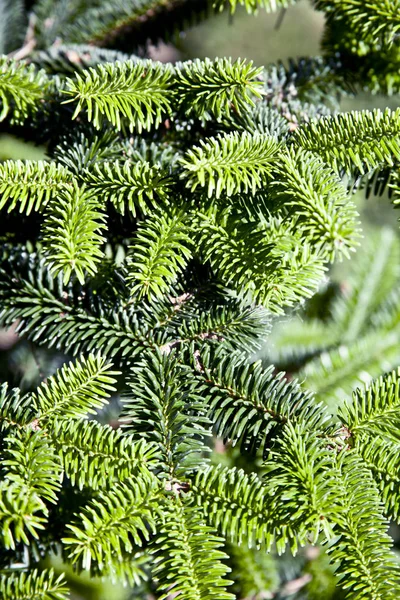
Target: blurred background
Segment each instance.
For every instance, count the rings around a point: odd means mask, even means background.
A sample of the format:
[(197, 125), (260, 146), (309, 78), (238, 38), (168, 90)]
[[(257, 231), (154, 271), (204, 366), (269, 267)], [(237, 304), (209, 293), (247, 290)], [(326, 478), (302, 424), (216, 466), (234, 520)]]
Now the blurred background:
[[(284, 11), (273, 14), (266, 14), (261, 11), (256, 18), (239, 10), (233, 18), (226, 13), (215, 16), (186, 32), (182, 33), (173, 46), (164, 44), (150, 48), (150, 56), (163, 61), (187, 60), (194, 57), (209, 58), (228, 56), (251, 59), (258, 65), (266, 65), (280, 60), (285, 63), (290, 58), (319, 55), (324, 22), (323, 14), (314, 11), (309, 0), (301, 0), (298, 4)], [(7, 381), (12, 385), (20, 387), (25, 391), (33, 388), (45, 377), (54, 371), (63, 361), (65, 357), (39, 349), (29, 342), (20, 340), (12, 329), (7, 331), (0, 331), (0, 382)], [(72, 600), (124, 600), (135, 597), (127, 590), (117, 585), (83, 577), (79, 577), (69, 571), (68, 579), (73, 591)], [(357, 192), (356, 199), (364, 228), (387, 224), (398, 231), (397, 215), (386, 196), (365, 198), (365, 193)], [(45, 149), (24, 143), (8, 135), (0, 135), (0, 160), (11, 159), (40, 159), (45, 157)], [(394, 107), (400, 106), (399, 97), (388, 98), (363, 94), (354, 98), (346, 97), (342, 103), (342, 110)], [(335, 267), (334, 277), (340, 280), (349, 265), (343, 264)], [(107, 413), (101, 415), (101, 419), (109, 422), (115, 417), (117, 408), (111, 407)], [(62, 568), (55, 558), (51, 565)]]

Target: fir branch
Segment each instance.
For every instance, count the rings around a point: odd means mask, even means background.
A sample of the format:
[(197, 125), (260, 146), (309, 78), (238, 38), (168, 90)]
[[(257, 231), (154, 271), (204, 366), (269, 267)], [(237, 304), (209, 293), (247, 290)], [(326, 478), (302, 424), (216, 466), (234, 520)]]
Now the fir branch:
[(211, 434), (210, 423), (206, 416), (207, 407), (197, 390), (189, 369), (181, 365), (175, 353), (164, 354), (156, 353), (146, 353), (134, 369), (128, 381), (129, 391), (125, 396), (123, 402), (122, 421), (134, 439), (139, 440), (143, 437), (157, 445), (159, 453), (159, 460), (157, 468), (160, 477), (166, 477), (171, 482), (185, 479), (188, 473), (206, 463), (209, 450), (206, 444)]
[(3, 600), (25, 600), (28, 598), (37, 598), (41, 600), (67, 600), (69, 595), (68, 590), (65, 584), (64, 574), (56, 576), (52, 569), (47, 569), (40, 571), (34, 569), (29, 572), (12, 573), (7, 575), (0, 575), (0, 593)]
[(235, 596), (226, 592), (226, 588), (231, 582), (224, 577), (230, 569), (220, 561), (228, 557), (220, 550), (223, 540), (217, 536), (213, 529), (205, 524), (199, 510), (187, 505), (178, 498), (171, 498), (163, 512), (163, 523), (153, 547), (154, 561), (152, 571), (157, 581), (158, 596), (160, 600), (166, 600), (172, 593), (188, 600), (212, 600), (216, 598), (223, 600), (233, 600)]
[(153, 165), (144, 161), (134, 163), (129, 160), (123, 163), (119, 161), (111, 163), (105, 161), (101, 164), (95, 163), (91, 170), (87, 170), (82, 174), (82, 178), (88, 189), (101, 198), (112, 202), (119, 212), (125, 214), (125, 205), (135, 217), (138, 210), (145, 215), (149, 213), (159, 204), (167, 204), (169, 195), (171, 191), (172, 178), (158, 165)]
[(12, 122), (19, 123), (25, 120), (33, 113), (38, 110), (40, 102), (49, 84), (43, 71), (39, 71), (32, 65), (28, 66), (22, 61), (17, 62), (4, 56), (0, 56), (0, 122), (10, 116)]
[(378, 436), (396, 441), (399, 439), (397, 431), (400, 420), (400, 368), (379, 378), (370, 385), (362, 390), (358, 388), (353, 394), (352, 402), (346, 402), (339, 412), (340, 417), (352, 436), (356, 439), (360, 435), (367, 433), (371, 436)]
[(29, 406), (29, 400), (27, 396), (21, 396), (19, 388), (15, 388), (8, 391), (8, 387), (7, 383), (3, 383), (0, 387), (0, 432), (7, 432), (8, 430), (24, 426), (34, 420), (34, 411)]
[(379, 307), (400, 277), (400, 243), (392, 230), (384, 227), (380, 233), (368, 232), (368, 240), (358, 254), (352, 266), (348, 280), (343, 287), (343, 292), (334, 302), (332, 306), (332, 317), (338, 337), (344, 342), (356, 341), (365, 331)]
[(400, 109), (393, 111), (387, 109), (383, 112), (377, 109), (373, 111), (364, 111), (344, 113), (331, 117), (323, 117), (317, 122), (302, 125), (293, 134), (294, 143), (321, 156), (337, 173), (344, 171), (350, 174), (359, 171), (362, 175), (373, 169), (380, 168), (387, 165), (391, 167), (400, 159)]
[(192, 254), (192, 243), (189, 235), (190, 231), (186, 223), (187, 219), (183, 212), (174, 211), (169, 214), (152, 214), (151, 220), (145, 221), (139, 228), (131, 246), (127, 261), (127, 267), (128, 273), (127, 280), (131, 288), (131, 295), (139, 298), (160, 296), (169, 289), (171, 284), (176, 280), (178, 275), (186, 265)]
[(96, 67), (76, 73), (74, 80), (68, 78), (65, 93), (73, 97), (65, 102), (77, 102), (73, 118), (76, 118), (83, 109), (87, 110), (86, 117), (96, 128), (100, 129), (104, 117), (120, 131), (124, 118), (128, 119), (130, 132), (136, 128), (139, 132), (160, 124), (163, 118), (171, 109), (171, 102), (172, 96), (170, 92), (172, 69), (151, 61), (139, 63), (130, 60), (122, 63), (120, 62), (100, 64)]
[(72, 563), (80, 563), (83, 569), (90, 570), (92, 563), (101, 569), (114, 559), (122, 561), (124, 552), (131, 552), (135, 546), (142, 546), (144, 540), (148, 540), (151, 532), (155, 531), (155, 517), (159, 511), (158, 485), (152, 480), (145, 479), (123, 484), (117, 484), (109, 492), (102, 492), (84, 508), (73, 522), (67, 525), (70, 537), (64, 537), (62, 541)]
[(53, 162), (13, 161), (9, 160), (0, 164), (0, 209), (6, 207), (8, 212), (18, 208), (20, 212), (25, 212), (28, 216), (32, 210), (37, 211), (42, 210), (48, 203), (52, 199), (62, 191), (72, 186), (73, 176), (66, 168)]
[(212, 61), (207, 58), (203, 61), (197, 60), (175, 64), (174, 88), (176, 91), (179, 109), (189, 116), (193, 114), (198, 118), (210, 118), (210, 114), (218, 120), (229, 115), (231, 110), (238, 114), (245, 112), (254, 105), (253, 97), (261, 97), (258, 88), (263, 83), (258, 80), (262, 69), (253, 66), (253, 62), (248, 62), (239, 59), (234, 62), (230, 59), (216, 59)]
[(65, 285), (70, 279), (73, 273), (83, 285), (86, 271), (93, 276), (97, 271), (97, 265), (103, 256), (100, 246), (106, 240), (100, 233), (105, 227), (106, 216), (101, 212), (98, 200), (91, 191), (84, 188), (79, 188), (76, 183), (73, 189), (64, 191), (48, 205), (44, 229), (43, 242), (46, 260), (51, 272), (56, 274), (62, 272)]
[(4, 439), (5, 447), (2, 460), (5, 480), (20, 485), (24, 491), (29, 490), (29, 493), (34, 493), (39, 497), (52, 503), (57, 504), (57, 493), (61, 489), (62, 471), (60, 461), (53, 449), (49, 444), (45, 434), (41, 430), (35, 431), (30, 428), (18, 430)]
[(223, 194), (229, 196), (243, 191), (255, 194), (256, 190), (265, 185), (272, 168), (272, 164), (280, 147), (278, 143), (274, 137), (257, 133), (251, 134), (244, 132), (240, 134), (234, 132), (229, 134), (210, 139), (206, 142), (200, 141), (201, 146), (192, 147), (180, 161), (182, 168), (181, 178), (185, 181), (186, 187), (192, 191), (199, 186), (207, 189), (208, 196), (218, 198)]
[(68, 417), (73, 418), (84, 416), (88, 413), (95, 413), (97, 408), (101, 407), (106, 403), (110, 393), (115, 390), (114, 386), (115, 380), (113, 376), (119, 374), (110, 370), (112, 365), (99, 355), (89, 355), (88, 359), (83, 358), (78, 362), (65, 365), (53, 376), (44, 381), (32, 396), (31, 404), (36, 408), (38, 422), (45, 424), (57, 417)]
[(400, 31), (400, 4), (399, 0), (384, 0), (384, 2), (375, 1), (371, 0), (366, 2), (363, 0), (341, 0), (337, 2), (333, 2), (330, 0), (315, 0), (316, 8), (326, 12), (329, 20), (344, 21), (346, 27), (351, 29), (356, 36), (360, 36), (365, 42), (372, 43), (378, 43), (384, 40), (384, 45), (391, 44), (395, 39)]
[(361, 383), (367, 383), (373, 378), (389, 368), (395, 368), (400, 362), (399, 339), (399, 330), (385, 332), (381, 331), (372, 331), (350, 344), (340, 344), (340, 337), (332, 347), (311, 360), (299, 371), (298, 377), (307, 380), (307, 388), (313, 391), (332, 411), (336, 412), (337, 406), (342, 404), (343, 400), (350, 397), (353, 388)]
[(107, 425), (102, 425), (96, 421), (76, 420), (69, 420), (61, 418), (50, 425), (47, 430), (55, 449), (57, 450), (61, 459), (67, 476), (73, 485), (77, 485), (81, 490), (85, 485), (95, 490), (109, 487), (116, 481), (122, 481), (134, 478), (138, 476), (142, 478), (146, 477), (146, 470), (155, 468), (159, 461), (159, 457), (155, 447), (140, 440), (136, 441), (133, 436), (125, 435), (119, 430), (115, 430)]
[(273, 497), (274, 515), (274, 524), (284, 526), (288, 523), (296, 533), (296, 539), (291, 542), (291, 548), (295, 553), (298, 543), (303, 546), (308, 542), (315, 544), (319, 539), (328, 540), (334, 538), (334, 516), (337, 509), (335, 505), (337, 484), (331, 449), (327, 449), (325, 441), (316, 427), (311, 428), (303, 423), (296, 423), (291, 420), (286, 425), (281, 436), (276, 442), (264, 466), (267, 471), (265, 478), (268, 492)]
[(371, 471), (378, 486), (385, 508), (385, 515), (398, 523), (400, 519), (400, 469), (399, 462), (400, 444), (392, 441), (384, 440), (380, 437), (375, 437), (367, 435), (358, 435), (355, 445), (355, 449), (362, 459), (364, 464)]
[(39, 538), (39, 531), (45, 529), (46, 518), (48, 511), (44, 502), (37, 494), (24, 485), (18, 482), (14, 482), (0, 481), (0, 538), (5, 549), (15, 549), (19, 541), (29, 546), (30, 542), (30, 537), (35, 538)]
[(400, 573), (398, 562), (391, 551), (392, 541), (387, 532), (388, 525), (381, 513), (381, 502), (370, 472), (365, 467), (361, 459), (353, 452), (341, 452), (337, 461), (337, 504), (340, 511), (337, 516), (337, 527), (336, 532), (340, 534), (339, 542), (333, 545), (328, 551), (335, 563), (339, 563), (336, 572), (344, 589), (348, 590), (346, 598), (353, 600), (360, 598), (360, 594), (366, 598), (383, 598), (391, 600), (396, 598)]
[(322, 160), (299, 148), (281, 152), (279, 162), (273, 169), (272, 176), (274, 180), (271, 184), (272, 193), (278, 202), (284, 204), (284, 210), (293, 218), (293, 228), (301, 227), (308, 242), (331, 261), (338, 255), (349, 256), (349, 251), (354, 250), (359, 234), (356, 209), (349, 196), (345, 191), (336, 175), (328, 170)]
[(260, 545), (264, 543), (267, 549), (271, 546), (274, 538), (271, 525), (266, 487), (254, 473), (248, 475), (242, 470), (224, 468), (219, 465), (199, 471), (191, 485), (191, 490), (193, 501), (203, 512), (210, 525), (220, 531), (222, 535), (233, 542), (239, 544), (246, 540), (250, 547), (254, 544)]
[(274, 366), (264, 370), (260, 362), (250, 364), (239, 355), (204, 352), (201, 357), (203, 368), (198, 377), (201, 382), (199, 388), (209, 404), (209, 416), (213, 423), (217, 435), (223, 438), (225, 442), (241, 443), (241, 450), (254, 453), (261, 447), (265, 456), (271, 441), (288, 421), (306, 421), (313, 430), (321, 425), (326, 417), (320, 405), (313, 402), (312, 395), (303, 391), (296, 381), (286, 381), (284, 373), (274, 374)]

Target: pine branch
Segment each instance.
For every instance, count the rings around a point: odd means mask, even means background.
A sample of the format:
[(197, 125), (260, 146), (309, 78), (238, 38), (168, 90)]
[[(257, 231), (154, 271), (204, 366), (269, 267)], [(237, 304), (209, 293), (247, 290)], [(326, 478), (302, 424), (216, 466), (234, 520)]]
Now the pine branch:
[(48, 203), (52, 199), (64, 190), (72, 186), (73, 176), (66, 168), (53, 162), (13, 161), (8, 160), (0, 164), (0, 209), (6, 207), (8, 212), (18, 208), (20, 212), (25, 212), (28, 216), (32, 210), (37, 211), (42, 210)]
[(212, 600), (216, 598), (223, 600), (233, 600), (234, 596), (226, 592), (226, 588), (231, 582), (224, 577), (230, 569), (220, 561), (228, 557), (220, 550), (223, 540), (215, 534), (214, 530), (205, 524), (199, 510), (189, 507), (176, 498), (171, 498), (163, 512), (163, 524), (153, 546), (153, 552), (155, 556), (152, 571), (157, 580), (158, 596), (160, 600), (166, 600), (172, 593), (188, 600)]

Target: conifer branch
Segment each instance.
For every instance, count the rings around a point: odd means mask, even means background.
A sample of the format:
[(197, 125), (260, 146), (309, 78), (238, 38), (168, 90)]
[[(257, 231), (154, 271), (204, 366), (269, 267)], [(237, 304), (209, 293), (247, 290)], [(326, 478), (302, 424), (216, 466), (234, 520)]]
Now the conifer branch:
[(230, 134), (210, 139), (206, 142), (200, 141), (201, 146), (191, 148), (179, 162), (183, 168), (181, 178), (185, 180), (186, 187), (193, 191), (199, 186), (206, 188), (209, 197), (214, 196), (218, 198), (223, 194), (229, 196), (242, 191), (255, 193), (258, 188), (265, 186), (268, 176), (271, 172), (273, 161), (279, 151), (279, 145), (274, 137), (256, 133), (252, 135), (246, 132), (239, 134), (235, 132)]
[(170, 91), (172, 69), (150, 61), (138, 63), (131, 60), (124, 62), (108, 63), (76, 73), (74, 79), (68, 78), (65, 93), (73, 97), (65, 102), (77, 102), (73, 118), (76, 118), (81, 111), (85, 108), (87, 120), (92, 123), (99, 130), (104, 118), (119, 130), (123, 127), (123, 117), (128, 120), (129, 130), (132, 131), (136, 128), (139, 132), (160, 124), (163, 117), (170, 111), (172, 95)]
[(70, 559), (74, 563), (79, 563), (83, 569), (90, 570), (92, 563), (101, 569), (115, 559), (122, 561), (124, 552), (131, 552), (135, 545), (141, 547), (144, 540), (149, 540), (150, 532), (155, 532), (155, 522), (154, 518), (158, 511), (159, 493), (155, 481), (146, 479), (113, 486), (113, 490), (99, 493), (96, 499), (91, 501), (68, 527), (70, 537), (64, 537), (62, 541)]
[(153, 214), (151, 219), (140, 226), (132, 243), (128, 257), (127, 266), (128, 273), (127, 280), (131, 288), (131, 294), (139, 298), (160, 296), (166, 292), (186, 265), (192, 254), (192, 243), (189, 236), (190, 231), (186, 223), (186, 218), (183, 212), (174, 211), (169, 214)]
[(18, 123), (24, 121), (30, 115), (38, 110), (40, 101), (49, 84), (43, 71), (38, 71), (33, 65), (27, 66), (23, 61), (15, 61), (4, 56), (0, 56), (0, 122), (10, 115), (13, 122)]
[(111, 486), (114, 481), (123, 481), (138, 476), (142, 478), (146, 477), (146, 469), (151, 469), (155, 467), (159, 459), (155, 447), (140, 440), (134, 443), (133, 436), (123, 435), (121, 431), (101, 424), (95, 421), (77, 420), (69, 420), (61, 418), (50, 425), (48, 432), (55, 448), (59, 453), (67, 476), (73, 485), (77, 485), (81, 490), (84, 486), (88, 486), (95, 490)]
[(3, 600), (25, 600), (28, 598), (39, 598), (42, 600), (68, 600), (68, 590), (65, 584), (64, 575), (62, 574), (57, 577), (52, 569), (47, 569), (40, 571), (34, 569), (30, 572), (13, 573), (8, 575), (0, 575), (0, 592)]
[(259, 80), (262, 69), (253, 66), (253, 62), (248, 62), (239, 59), (234, 62), (228, 58), (211, 60), (206, 58), (202, 61), (198, 60), (175, 64), (175, 86), (179, 109), (187, 115), (193, 115), (199, 118), (210, 118), (210, 114), (218, 120), (229, 115), (231, 111), (240, 115), (254, 105), (253, 97), (260, 98), (259, 86), (263, 83)]
[(73, 273), (83, 285), (86, 271), (93, 276), (97, 271), (97, 265), (103, 256), (100, 247), (105, 240), (101, 233), (105, 226), (106, 215), (101, 212), (98, 200), (91, 191), (80, 188), (75, 184), (74, 188), (70, 190), (64, 190), (48, 207), (44, 229), (43, 243), (47, 262), (51, 271), (56, 274), (62, 271), (64, 283), (68, 283)]
[(128, 161), (123, 163), (116, 161), (112, 163), (106, 162), (101, 164), (95, 163), (92, 169), (84, 172), (83, 179), (88, 189), (105, 201), (110, 200), (120, 213), (124, 214), (126, 205), (132, 214), (136, 216), (138, 210), (145, 215), (149, 213), (160, 204), (168, 203), (168, 197), (171, 191), (172, 178), (157, 165), (153, 165), (144, 161), (135, 163)]
[(64, 167), (53, 162), (13, 161), (8, 160), (0, 164), (0, 209), (7, 208), (8, 213), (18, 207), (19, 212), (25, 212), (28, 216), (32, 210), (37, 211), (42, 210), (48, 203), (52, 199), (64, 190), (71, 187), (74, 179), (71, 173)]
[(44, 424), (56, 417), (67, 417), (74, 418), (96, 412), (95, 409), (102, 407), (106, 402), (111, 392), (115, 390), (114, 386), (115, 380), (113, 376), (119, 373), (111, 371), (111, 365), (99, 355), (89, 355), (87, 359), (83, 358), (78, 362), (65, 365), (58, 371), (56, 375), (49, 378), (42, 384), (32, 396), (31, 401), (37, 412), (37, 419)]
[(154, 559), (154, 565), (152, 571), (157, 580), (157, 586), (160, 600), (164, 600), (174, 593), (188, 600), (212, 600), (216, 598), (223, 600), (233, 600), (234, 596), (226, 592), (226, 588), (231, 582), (224, 577), (230, 569), (220, 561), (228, 557), (220, 550), (223, 540), (217, 536), (211, 527), (205, 525), (199, 510), (189, 506), (177, 498), (171, 498), (163, 512), (163, 523), (153, 547)]
[(319, 155), (338, 173), (345, 172), (350, 174), (357, 171), (363, 174), (374, 169), (386, 166), (394, 167), (395, 161), (400, 161), (400, 108), (393, 111), (387, 109), (383, 112), (377, 109), (373, 111), (363, 111), (341, 114), (331, 117), (323, 117), (319, 121), (303, 125), (294, 132), (293, 141), (305, 149)]

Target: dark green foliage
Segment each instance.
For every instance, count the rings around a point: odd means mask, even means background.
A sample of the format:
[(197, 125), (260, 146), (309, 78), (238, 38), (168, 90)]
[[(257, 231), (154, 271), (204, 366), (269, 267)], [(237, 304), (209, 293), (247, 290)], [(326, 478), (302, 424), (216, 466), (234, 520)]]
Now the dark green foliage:
[[(395, 206), (399, 203), (400, 110), (336, 113), (342, 96), (366, 88), (389, 93), (399, 89), (399, 0), (313, 2), (328, 15), (323, 56), (260, 68), (245, 60), (209, 59), (163, 64), (149, 59), (148, 40), (166, 39), (209, 13), (287, 9), (291, 0), (106, 0), (36, 0), (29, 20), (21, 2), (0, 1), (0, 50), (11, 53), (0, 58), (0, 117), (7, 132), (45, 145), (46, 161), (6, 161), (0, 164), (0, 325), (14, 328), (37, 364), (38, 382), (25, 393), (4, 383), (0, 389), (0, 596), (6, 600), (64, 600), (68, 593), (63, 577), (46, 568), (58, 553), (67, 568), (132, 586), (132, 597), (189, 600), (265, 598), (384, 600), (399, 597), (400, 569), (389, 532), (389, 519), (399, 522), (400, 378), (399, 362), (399, 240), (390, 229), (361, 235), (352, 190), (391, 190)], [(329, 264), (354, 255), (352, 280), (334, 285), (327, 280)], [(49, 349), (56, 353), (58, 369), (40, 365)], [(290, 306), (294, 312), (289, 322), (283, 318)]]

